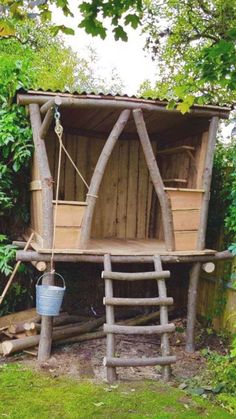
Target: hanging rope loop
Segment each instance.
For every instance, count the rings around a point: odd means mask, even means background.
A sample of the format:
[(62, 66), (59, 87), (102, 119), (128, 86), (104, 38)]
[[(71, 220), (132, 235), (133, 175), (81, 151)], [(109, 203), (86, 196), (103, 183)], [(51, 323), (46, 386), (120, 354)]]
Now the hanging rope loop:
[(56, 189), (55, 204), (54, 218), (53, 229), (52, 251), (51, 256), (51, 274), (55, 273), (53, 259), (54, 261), (55, 245), (56, 229), (56, 225), (58, 206), (59, 193), (60, 177), (61, 170), (62, 150), (63, 150), (73, 166), (79, 176), (87, 188), (88, 189), (90, 188), (89, 187), (70, 155), (66, 149), (64, 145), (62, 140), (63, 134), (63, 127), (61, 123), (61, 115), (58, 106), (55, 106), (54, 118), (55, 120), (55, 126), (54, 130), (58, 139), (59, 143), (58, 165), (57, 172)]
[(54, 119), (55, 117), (55, 130), (54, 128), (56, 135), (57, 135), (59, 140), (62, 141), (63, 131), (63, 127), (60, 122), (60, 119), (61, 115), (57, 106), (55, 108)]

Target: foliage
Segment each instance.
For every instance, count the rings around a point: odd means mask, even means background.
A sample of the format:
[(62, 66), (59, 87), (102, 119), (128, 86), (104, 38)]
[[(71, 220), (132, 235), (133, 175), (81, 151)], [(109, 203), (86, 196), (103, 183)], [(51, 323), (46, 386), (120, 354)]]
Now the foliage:
[[(146, 23), (144, 30), (147, 35), (147, 46), (158, 66), (158, 80), (155, 86), (149, 88), (147, 93), (149, 96), (165, 98), (176, 101), (180, 100), (184, 102), (179, 105), (179, 110), (184, 114), (193, 103), (231, 103), (236, 97), (235, 43), (236, 37), (236, 3), (229, 0), (188, 0), (183, 2), (154, 0), (149, 3), (145, 19)], [(145, 84), (141, 89), (141, 93), (145, 95)]]
[[(0, 309), (0, 316), (7, 314), (12, 311), (17, 309), (17, 307), (21, 305), (26, 295), (27, 291), (24, 286), (19, 283), (14, 283), (11, 287), (8, 293), (7, 298), (5, 298), (1, 304)], [(15, 259), (16, 247), (9, 243), (6, 236), (0, 234), (0, 273), (6, 276), (10, 275), (12, 271), (12, 263)], [(21, 265), (19, 271), (24, 272), (25, 270), (24, 265)], [(3, 290), (5, 285), (3, 281), (1, 285), (0, 294)]]
[(205, 350), (205, 356), (207, 360), (207, 368), (208, 384), (219, 390), (216, 393), (218, 402), (226, 408), (232, 413), (236, 413), (236, 405), (235, 401), (236, 395), (236, 338), (234, 338), (232, 344), (232, 348), (229, 354), (225, 355), (221, 355), (216, 353)]
[(0, 244), (1, 242), (0, 251), (0, 272), (7, 276), (8, 275), (12, 272), (12, 269), (11, 262), (15, 259), (16, 247), (12, 245), (7, 243), (7, 239), (5, 235), (0, 235)]
[(1, 305), (0, 310), (0, 316), (6, 315), (13, 312), (21, 310), (25, 305), (25, 301), (27, 294), (27, 289), (22, 285), (18, 282), (14, 282), (8, 292), (7, 298), (4, 299)]
[[(104, 39), (107, 31), (107, 20), (111, 23), (115, 39), (128, 40), (125, 26), (130, 25), (134, 28), (142, 24), (147, 37), (147, 46), (158, 64), (159, 74), (158, 81), (155, 86), (147, 92), (142, 85), (141, 91), (142, 95), (164, 97), (172, 101), (170, 106), (176, 106), (176, 101), (182, 101), (177, 106), (182, 113), (186, 113), (194, 103), (202, 104), (212, 102), (231, 102), (236, 95), (235, 43), (236, 39), (236, 3), (229, 0), (187, 0), (183, 2), (155, 0), (131, 0), (113, 1), (91, 0), (90, 2), (82, 1), (78, 8), (82, 16), (79, 26), (83, 28), (93, 36), (99, 36)], [(16, 23), (29, 18), (39, 19), (43, 22), (52, 20), (51, 5), (61, 9), (66, 16), (73, 16), (72, 7), (67, 0), (39, 0), (27, 2), (8, 0), (0, 3), (3, 17), (1, 21), (2, 29), (0, 33), (4, 36), (16, 34)], [(54, 36), (60, 29), (68, 34), (73, 34), (73, 30), (65, 26), (53, 26)]]
[(0, 366), (1, 379), (0, 384), (1, 397), (0, 404), (0, 410), (2, 414), (15, 419), (48, 418), (56, 418), (60, 417), (70, 419), (79, 418), (83, 419), (102, 418), (108, 418), (121, 419), (125, 417), (163, 419), (170, 419), (174, 417), (180, 419), (198, 419), (199, 415), (203, 417), (212, 417), (219, 419), (232, 417), (228, 412), (219, 407), (199, 398), (189, 396), (172, 386), (155, 381), (142, 381), (134, 383), (121, 383), (117, 385), (101, 385), (85, 380), (79, 382), (65, 377), (58, 378), (53, 368), (51, 377), (28, 369), (24, 366), (9, 363)]
[[(220, 237), (221, 241), (218, 247), (220, 246), (224, 248), (235, 240), (236, 234), (236, 218), (234, 214), (235, 202), (235, 195), (236, 185), (235, 181), (236, 165), (236, 137), (228, 143), (225, 143), (218, 139), (214, 160), (211, 193), (211, 198), (209, 212), (208, 228), (212, 235), (208, 235), (211, 241), (207, 244), (211, 247), (216, 245)], [(222, 236), (222, 232), (224, 236), (224, 240), (222, 240)]]
[[(84, 1), (78, 6), (82, 19), (79, 26), (85, 28), (86, 32), (94, 36), (98, 35), (103, 39), (105, 38), (107, 29), (104, 23), (104, 19), (110, 19), (113, 27), (114, 36), (116, 40), (121, 39), (127, 41), (127, 34), (123, 26), (129, 25), (135, 29), (141, 22), (143, 4), (142, 0), (129, 0), (111, 1), (93, 0), (89, 2)], [(65, 16), (74, 17), (68, 0), (36, 0), (27, 2), (21, 1), (4, 0), (0, 2), (0, 7), (3, 17), (0, 21), (0, 36), (16, 36), (16, 28), (17, 22), (29, 19), (39, 19), (43, 22), (52, 20), (52, 13), (50, 7), (53, 5), (62, 10)], [(55, 36), (60, 30), (68, 35), (73, 35), (75, 31), (71, 28), (64, 25), (54, 25), (51, 30)]]

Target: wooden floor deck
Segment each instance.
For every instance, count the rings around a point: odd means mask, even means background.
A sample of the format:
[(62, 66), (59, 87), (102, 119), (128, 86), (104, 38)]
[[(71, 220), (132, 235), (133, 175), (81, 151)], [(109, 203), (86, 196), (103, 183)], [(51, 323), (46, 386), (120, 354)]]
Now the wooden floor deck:
[[(140, 239), (136, 240), (108, 239), (91, 239), (87, 249), (55, 249), (55, 253), (60, 254), (78, 254), (99, 255), (103, 255), (107, 253), (114, 255), (127, 255), (134, 256), (149, 255), (151, 256), (155, 254), (164, 255), (174, 255), (178, 256), (193, 255), (202, 255), (213, 254), (217, 252), (215, 250), (207, 249), (201, 251), (197, 250), (178, 251), (170, 252), (166, 251), (164, 242), (156, 239)], [(40, 248), (39, 245), (32, 241), (32, 246), (37, 252), (42, 253), (51, 253), (51, 249)]]

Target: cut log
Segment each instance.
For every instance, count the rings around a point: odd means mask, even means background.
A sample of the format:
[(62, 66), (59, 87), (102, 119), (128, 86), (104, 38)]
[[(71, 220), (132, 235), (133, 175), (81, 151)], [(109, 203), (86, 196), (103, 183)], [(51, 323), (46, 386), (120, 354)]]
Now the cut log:
[[(106, 317), (101, 317), (101, 318), (89, 321), (79, 326), (73, 326), (64, 330), (53, 331), (52, 338), (54, 341), (62, 339), (76, 335), (86, 333), (98, 327), (104, 323)], [(3, 355), (5, 356), (13, 353), (18, 352), (36, 345), (39, 343), (40, 335), (33, 336), (27, 337), (23, 339), (19, 339), (8, 341), (4, 341), (2, 344)]]
[(94, 332), (86, 333), (76, 336), (71, 337), (61, 340), (53, 342), (53, 346), (57, 346), (65, 344), (71, 344), (85, 341), (89, 340), (105, 338), (106, 336), (105, 332), (103, 331), (96, 331), (98, 332)]
[(175, 325), (171, 323), (172, 324), (153, 326), (132, 326), (116, 325), (112, 325), (104, 324), (104, 330), (106, 333), (121, 334), (159, 334), (173, 332), (175, 331)]
[(173, 298), (171, 297), (159, 298), (160, 297), (154, 298), (121, 298), (113, 297), (107, 298), (109, 297), (104, 297), (103, 302), (104, 305), (121, 306), (148, 306), (161, 305), (165, 306), (174, 304), (173, 303)]
[(102, 274), (102, 278), (106, 279), (117, 280), (132, 281), (141, 280), (145, 280), (169, 278), (170, 276), (170, 271), (154, 272), (145, 272), (131, 273), (115, 272), (103, 271)]
[(25, 322), (32, 318), (38, 316), (36, 315), (36, 311), (35, 307), (30, 309), (14, 313), (1, 317), (0, 318), (0, 328), (4, 327), (8, 327), (13, 324), (16, 324), (21, 322)]
[[(106, 338), (106, 334), (103, 330), (95, 332), (82, 334), (77, 336), (70, 337), (65, 339), (54, 342), (53, 341), (53, 346), (57, 346), (59, 345), (76, 343), (88, 340)], [(136, 318), (127, 319), (121, 322), (118, 322), (118, 324), (128, 325), (133, 326), (143, 325), (150, 322), (157, 320), (160, 316), (160, 312), (156, 311), (147, 315), (141, 315), (134, 317)], [(168, 311), (173, 313), (174, 309), (172, 308)]]
[(47, 266), (45, 261), (31, 261), (31, 263), (39, 272), (43, 272), (45, 271)]
[[(203, 262), (223, 260), (229, 260), (233, 259), (232, 253), (227, 250), (226, 251), (218, 252), (207, 253), (203, 251), (195, 252), (189, 251), (187, 255), (182, 252), (175, 254), (171, 254), (161, 255), (161, 259), (162, 263), (171, 263), (178, 264), (182, 263)], [(104, 259), (104, 254), (89, 254), (89, 250), (88, 253), (80, 254), (69, 254), (71, 253), (63, 254), (54, 254), (54, 262), (65, 262), (76, 263), (80, 262), (99, 263), (103, 263)], [(150, 263), (153, 264), (153, 255), (111, 255), (111, 261), (115, 263), (129, 263), (146, 264)], [(17, 251), (16, 256), (16, 260), (21, 260), (25, 262), (29, 262), (33, 260), (37, 261), (43, 260), (49, 262), (51, 257), (50, 253), (39, 253), (35, 251)]]
[(55, 326), (59, 326), (69, 324), (80, 322), (85, 322), (90, 320), (90, 318), (88, 317), (77, 315), (71, 315), (67, 313), (66, 313), (62, 316), (58, 316), (53, 319), (53, 327)]
[(146, 366), (165, 365), (169, 365), (176, 362), (176, 357), (174, 356), (161, 356), (163, 357), (149, 358), (107, 358), (105, 357), (103, 362), (104, 366), (125, 367)]

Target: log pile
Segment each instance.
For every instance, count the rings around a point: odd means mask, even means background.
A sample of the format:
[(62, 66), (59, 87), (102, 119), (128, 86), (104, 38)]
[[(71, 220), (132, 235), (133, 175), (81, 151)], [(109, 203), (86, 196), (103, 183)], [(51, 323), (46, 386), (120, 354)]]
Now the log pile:
[[(0, 318), (0, 354), (4, 356), (10, 355), (14, 353), (24, 351), (29, 354), (33, 355), (37, 355), (37, 347), (40, 339), (41, 319), (34, 309), (30, 309), (18, 313), (14, 313)], [(105, 316), (97, 318), (91, 318), (69, 314), (64, 312), (53, 319), (53, 346), (65, 344), (69, 344), (94, 339), (102, 338), (106, 336), (102, 327), (105, 322)], [(155, 322), (160, 316), (159, 310), (155, 312), (141, 315), (121, 321), (119, 324), (133, 326), (144, 325), (148, 323)]]

